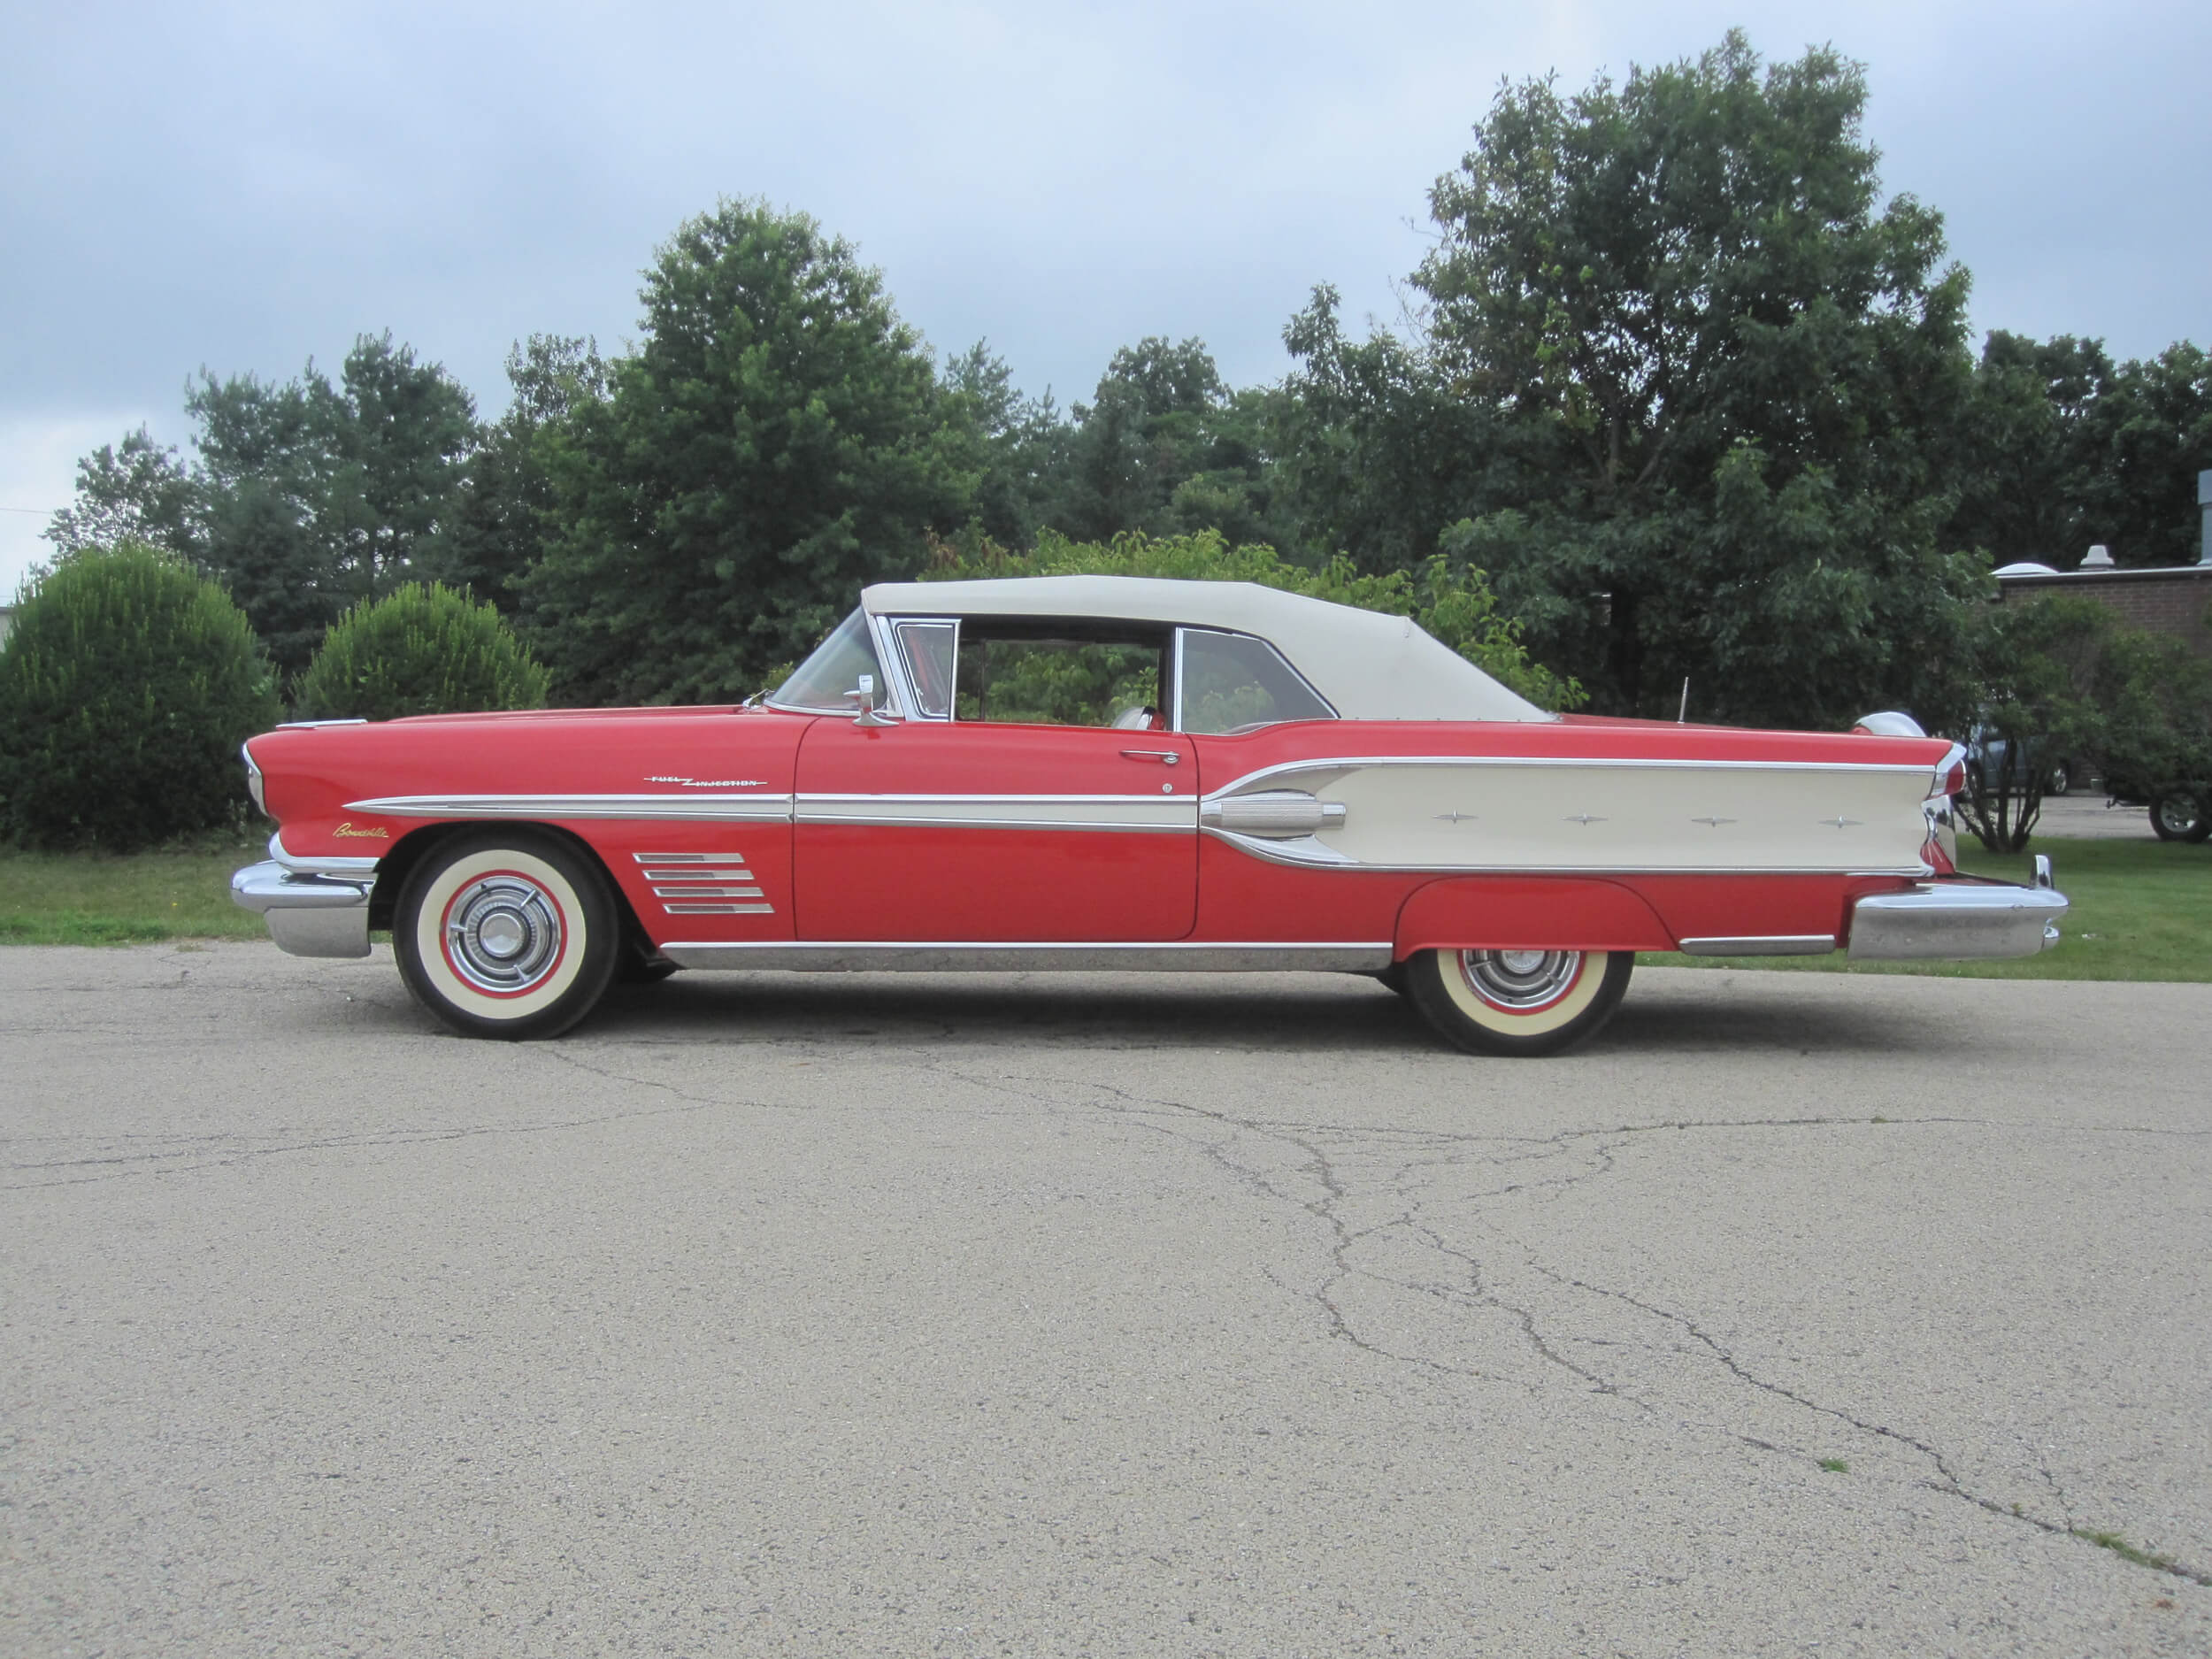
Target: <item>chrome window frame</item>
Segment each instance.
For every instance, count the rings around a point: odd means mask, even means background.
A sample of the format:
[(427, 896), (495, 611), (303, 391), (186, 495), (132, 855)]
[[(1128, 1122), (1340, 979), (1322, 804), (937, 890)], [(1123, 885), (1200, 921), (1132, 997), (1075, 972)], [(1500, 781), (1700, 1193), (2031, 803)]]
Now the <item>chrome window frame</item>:
[[(1187, 657), (1186, 635), (1206, 634), (1251, 641), (1267, 650), (1297, 684), (1303, 687), (1333, 721), (1343, 718), (1332, 702), (1320, 693), (1271, 640), (1239, 630), (1177, 624), (1174, 632), (1173, 688), (1169, 730), (1190, 735), (1225, 735), (1221, 733), (1187, 733), (1184, 723), (1184, 682)], [(1265, 722), (1269, 725), (1297, 723), (1287, 720)]]
[[(959, 652), (964, 641), (966, 618), (941, 613), (906, 613), (880, 617), (871, 614), (872, 624), (877, 625), (878, 657), (884, 663), (887, 680), (895, 687), (899, 711), (907, 718), (930, 724), (960, 724), (956, 710)], [(907, 664), (896, 637), (897, 629), (906, 624), (949, 625), (955, 629), (954, 658), (955, 698), (943, 718), (921, 713), (919, 699), (909, 679)], [(1171, 660), (1166, 673), (1171, 686), (1179, 680), (1180, 625), (1150, 623), (1136, 618), (1116, 618), (1134, 629), (1167, 627), (1166, 652)], [(1048, 623), (1063, 620), (1094, 625), (1100, 619), (1084, 618), (1066, 618), (1041, 616), (1033, 620)], [(1156, 729), (1174, 730), (1171, 716), (1169, 723)], [(995, 720), (965, 723), (996, 726)], [(1203, 632), (1231, 633), (1227, 630), (1198, 630)], [(1068, 729), (1113, 729), (1076, 726)]]
[[(884, 618), (884, 631), (893, 648), (887, 661), (896, 665), (887, 669), (887, 677), (895, 680), (901, 711), (910, 718), (927, 723), (949, 724), (956, 720), (956, 688), (962, 618), (956, 616), (898, 615)], [(907, 627), (950, 627), (953, 633), (952, 670), (955, 690), (942, 716), (925, 712), (905, 651), (902, 630)]]
[[(954, 631), (953, 668), (956, 687), (965, 619), (959, 615), (913, 613), (887, 615), (868, 614), (871, 635), (884, 677), (886, 701), (902, 718), (933, 724), (958, 724), (956, 695), (943, 717), (924, 713), (898, 631), (907, 625), (950, 626)], [(1202, 634), (1250, 641), (1269, 652), (1287, 675), (1326, 712), (1325, 717), (1304, 716), (1299, 718), (1343, 719), (1340, 711), (1269, 639), (1240, 630), (1177, 624), (1171, 626), (1164, 725), (1159, 729), (1187, 734), (1184, 721), (1184, 684), (1188, 636)], [(1133, 618), (1126, 620), (1133, 629), (1148, 626)], [(1289, 724), (1294, 720), (1268, 721), (1267, 725)]]

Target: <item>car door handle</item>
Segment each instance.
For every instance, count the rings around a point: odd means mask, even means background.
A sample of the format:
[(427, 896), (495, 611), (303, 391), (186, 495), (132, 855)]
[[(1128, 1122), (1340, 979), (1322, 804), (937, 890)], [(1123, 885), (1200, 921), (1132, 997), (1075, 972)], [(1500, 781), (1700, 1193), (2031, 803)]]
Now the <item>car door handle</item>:
[(1168, 766), (1179, 765), (1181, 758), (1179, 751), (1168, 751), (1132, 749), (1125, 749), (1120, 751), (1124, 757), (1134, 759), (1148, 759), (1156, 760)]

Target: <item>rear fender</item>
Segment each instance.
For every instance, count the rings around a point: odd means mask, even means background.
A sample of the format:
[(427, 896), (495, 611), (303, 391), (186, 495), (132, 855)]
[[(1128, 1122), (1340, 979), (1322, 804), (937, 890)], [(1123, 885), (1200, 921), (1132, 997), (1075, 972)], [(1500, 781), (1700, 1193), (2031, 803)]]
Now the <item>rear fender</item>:
[(1674, 950), (1677, 943), (1649, 904), (1634, 891), (1617, 882), (1592, 878), (1482, 876), (1442, 879), (1427, 883), (1409, 895), (1399, 913), (1394, 955), (1400, 961), (1423, 949)]

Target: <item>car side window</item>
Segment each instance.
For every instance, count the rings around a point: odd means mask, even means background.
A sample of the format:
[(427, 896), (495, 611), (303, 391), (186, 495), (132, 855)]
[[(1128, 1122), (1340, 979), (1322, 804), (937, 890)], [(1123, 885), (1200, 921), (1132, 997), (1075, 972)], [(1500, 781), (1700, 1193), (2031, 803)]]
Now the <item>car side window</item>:
[(1187, 733), (1226, 734), (1286, 721), (1335, 718), (1335, 714), (1269, 643), (1248, 635), (1186, 628), (1180, 632), (1180, 729)]
[(1165, 645), (1164, 630), (1118, 633), (1089, 626), (967, 621), (959, 629), (954, 715), (960, 721), (1135, 727), (1158, 724)]
[(893, 629), (918, 703), (918, 712), (926, 718), (949, 719), (952, 710), (955, 651), (957, 625), (950, 620), (898, 621)]

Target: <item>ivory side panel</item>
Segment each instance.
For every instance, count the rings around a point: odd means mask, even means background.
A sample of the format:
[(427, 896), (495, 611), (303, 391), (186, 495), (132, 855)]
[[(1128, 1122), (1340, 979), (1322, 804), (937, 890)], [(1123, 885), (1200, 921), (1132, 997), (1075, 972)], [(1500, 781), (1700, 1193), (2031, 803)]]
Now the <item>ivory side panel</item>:
[(1926, 873), (1921, 853), (1928, 831), (1921, 806), (1930, 779), (1924, 769), (1824, 769), (1488, 764), (1360, 764), (1269, 777), (1269, 787), (1310, 787), (1323, 802), (1344, 804), (1347, 818), (1312, 838), (1327, 852), (1370, 867), (1515, 871), (1763, 872), (1809, 871)]

